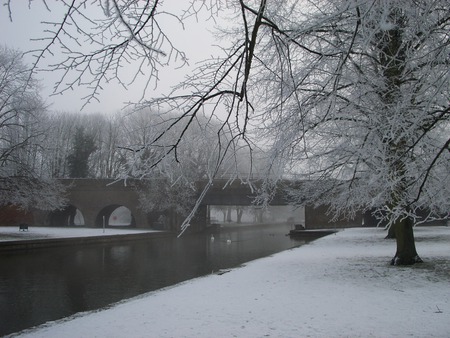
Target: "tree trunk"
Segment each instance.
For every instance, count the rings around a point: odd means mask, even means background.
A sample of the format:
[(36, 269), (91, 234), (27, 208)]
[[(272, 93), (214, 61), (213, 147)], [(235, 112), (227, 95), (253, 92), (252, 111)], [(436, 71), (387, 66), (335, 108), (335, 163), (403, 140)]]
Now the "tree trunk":
[(395, 227), (396, 226), (392, 225), (388, 228), (388, 233), (385, 238), (386, 239), (393, 239), (397, 238), (395, 236)]
[(418, 255), (416, 250), (414, 237), (413, 230), (413, 222), (411, 218), (407, 218), (400, 221), (396, 221), (392, 226), (394, 233), (396, 239), (397, 247), (396, 253), (394, 257), (391, 261), (391, 265), (410, 265), (422, 262), (421, 258)]
[(241, 222), (244, 210), (243, 208), (239, 207), (236, 208), (237, 219), (237, 223), (240, 224)]
[(255, 223), (263, 223), (263, 210), (261, 209), (255, 209), (254, 212), (254, 217)]
[(231, 207), (228, 207), (227, 212), (227, 217), (226, 221), (228, 222), (232, 222), (232, 217), (231, 213), (232, 211)]

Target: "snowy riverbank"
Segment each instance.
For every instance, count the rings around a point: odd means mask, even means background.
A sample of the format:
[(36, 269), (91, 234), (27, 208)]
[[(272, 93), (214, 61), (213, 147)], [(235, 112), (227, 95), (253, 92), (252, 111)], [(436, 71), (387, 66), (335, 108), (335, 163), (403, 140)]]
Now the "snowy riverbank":
[(123, 229), (107, 228), (104, 230), (101, 228), (66, 227), (38, 227), (30, 226), (27, 231), (19, 231), (18, 227), (4, 226), (0, 226), (0, 242), (11, 241), (34, 240), (62, 238), (98, 237), (100, 236), (123, 235), (155, 232), (154, 230), (140, 229)]
[(450, 337), (450, 227), (420, 227), (415, 229), (418, 251), (425, 263), (410, 267), (393, 267), (387, 264), (395, 251), (395, 241), (384, 240), (385, 232), (372, 228), (348, 229), (301, 247), (251, 262), (242, 267), (220, 275), (212, 275), (192, 280), (120, 303), (108, 309), (86, 313), (23, 332), (22, 336), (39, 337), (278, 337)]

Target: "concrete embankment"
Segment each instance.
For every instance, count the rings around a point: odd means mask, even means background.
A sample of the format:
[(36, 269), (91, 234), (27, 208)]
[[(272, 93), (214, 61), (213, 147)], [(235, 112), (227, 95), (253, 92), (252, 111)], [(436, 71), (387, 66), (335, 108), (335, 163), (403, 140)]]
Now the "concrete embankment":
[(0, 251), (28, 250), (42, 248), (68, 246), (94, 244), (101, 244), (119, 242), (139, 240), (144, 240), (161, 238), (174, 237), (175, 234), (168, 232), (158, 232), (154, 232), (130, 234), (110, 235), (79, 237), (57, 238), (33, 239), (4, 241), (0, 242)]

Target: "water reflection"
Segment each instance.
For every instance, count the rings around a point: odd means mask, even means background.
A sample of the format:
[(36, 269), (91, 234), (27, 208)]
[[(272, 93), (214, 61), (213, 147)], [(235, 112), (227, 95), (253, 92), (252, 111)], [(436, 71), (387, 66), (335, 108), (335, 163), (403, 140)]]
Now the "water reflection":
[(127, 242), (114, 245), (94, 245), (79, 247), (55, 248), (13, 253), (3, 253), (0, 257), (0, 335), (11, 333), (52, 320), (68, 316), (77, 312), (100, 308), (117, 301), (212, 272), (236, 266), (245, 262), (303, 244), (292, 240), (285, 234), (290, 230), (288, 226), (271, 226), (229, 227), (217, 232), (184, 237), (180, 239), (170, 238)]

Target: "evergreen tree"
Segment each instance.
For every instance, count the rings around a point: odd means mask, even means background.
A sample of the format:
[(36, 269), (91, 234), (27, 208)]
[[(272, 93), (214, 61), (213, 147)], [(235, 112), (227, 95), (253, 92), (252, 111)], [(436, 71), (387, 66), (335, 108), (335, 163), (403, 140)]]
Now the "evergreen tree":
[(89, 158), (92, 153), (97, 149), (93, 135), (87, 134), (83, 127), (78, 127), (75, 133), (73, 141), (73, 149), (71, 153), (67, 158), (69, 167), (69, 177), (74, 178), (85, 178), (89, 176)]

